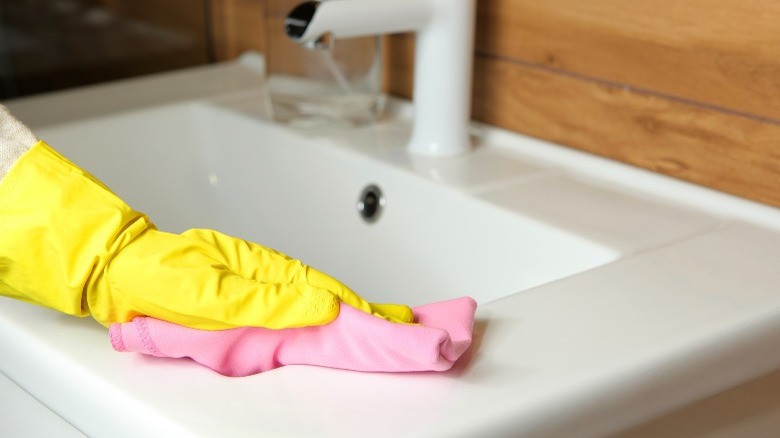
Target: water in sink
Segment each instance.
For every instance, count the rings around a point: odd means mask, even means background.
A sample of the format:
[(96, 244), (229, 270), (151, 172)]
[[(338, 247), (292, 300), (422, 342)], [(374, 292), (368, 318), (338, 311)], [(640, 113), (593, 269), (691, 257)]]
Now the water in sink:
[[(199, 102), (170, 106), (39, 129), (36, 133), (65, 155), (100, 178), (133, 207), (148, 214), (161, 230), (177, 232), (196, 227), (213, 228), (281, 250), (342, 280), (371, 302), (405, 302), (411, 306), (467, 294), (484, 303), (612, 261), (619, 255), (614, 250), (542, 222), (493, 207), (466, 194), (417, 177), (407, 171), (362, 154), (299, 135), (279, 125)], [(355, 210), (359, 195), (369, 183), (381, 187), (387, 203), (378, 221), (367, 224)]]

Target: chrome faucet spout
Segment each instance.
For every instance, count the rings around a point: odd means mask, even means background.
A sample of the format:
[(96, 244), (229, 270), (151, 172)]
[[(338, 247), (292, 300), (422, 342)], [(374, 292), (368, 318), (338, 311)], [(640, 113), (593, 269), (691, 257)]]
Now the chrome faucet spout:
[(471, 103), (471, 89), (475, 12), (475, 0), (331, 0), (303, 2), (290, 13), (285, 22), (285, 30), (290, 38), (302, 45), (315, 45), (324, 38), (344, 38), (415, 31), (415, 63), (413, 96), (414, 120), (409, 149), (412, 153), (439, 156), (459, 155), (470, 150), (469, 127)]

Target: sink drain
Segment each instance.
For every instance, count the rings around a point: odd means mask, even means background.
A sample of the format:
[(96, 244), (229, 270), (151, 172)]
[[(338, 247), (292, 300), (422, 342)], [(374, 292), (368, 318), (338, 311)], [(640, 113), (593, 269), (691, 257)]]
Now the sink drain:
[(375, 222), (379, 217), (386, 203), (384, 196), (381, 190), (377, 185), (371, 184), (364, 188), (357, 202), (357, 210), (363, 220), (369, 223)]

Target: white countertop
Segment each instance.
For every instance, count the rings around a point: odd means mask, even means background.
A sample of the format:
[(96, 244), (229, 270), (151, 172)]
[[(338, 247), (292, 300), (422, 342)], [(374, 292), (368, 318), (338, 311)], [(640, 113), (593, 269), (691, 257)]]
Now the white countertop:
[[(540, 192), (533, 178), (517, 178), (485, 191), (486, 184), (441, 181), (501, 207), (555, 222), (563, 217), (595, 239), (603, 239), (624, 254), (615, 262), (479, 306), (473, 346), (452, 371), (443, 373), (369, 374), (299, 366), (288, 367), (250, 377), (229, 379), (188, 361), (164, 360), (113, 352), (104, 328), (89, 319), (77, 319), (0, 297), (0, 371), (76, 428), (91, 436), (278, 436), (568, 436), (601, 435), (617, 431), (780, 368), (780, 230), (780, 211), (537, 141), (530, 141), (510, 133), (482, 127), (484, 141), (497, 144), (502, 154), (526, 157), (529, 163), (557, 167), (554, 183)], [(67, 117), (40, 108), (50, 102), (83, 95), (81, 113), (114, 111), (102, 97), (109, 91), (119, 105), (123, 96), (135, 96), (132, 108), (187, 98), (194, 88), (201, 91), (195, 98), (242, 93), (258, 85), (251, 58), (242, 62), (24, 100), (10, 105), (17, 115), (37, 127), (70, 121)], [(420, 167), (388, 154), (383, 159), (419, 173)], [(560, 203), (539, 203), (542, 195), (560, 198)], [(177, 91), (154, 96), (154, 88)]]

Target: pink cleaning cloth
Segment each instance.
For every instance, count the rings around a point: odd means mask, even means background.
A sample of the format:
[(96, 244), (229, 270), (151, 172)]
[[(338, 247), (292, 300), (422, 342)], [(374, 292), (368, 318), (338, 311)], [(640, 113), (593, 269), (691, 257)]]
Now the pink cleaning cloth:
[(221, 374), (234, 377), (252, 375), (287, 365), (309, 365), (368, 372), (444, 371), (449, 369), (471, 344), (474, 318), (477, 304), (472, 298), (464, 297), (412, 308), (417, 325), (393, 323), (358, 310), (342, 303), (339, 316), (331, 323), (320, 326), (275, 330), (252, 327), (245, 327), (219, 331), (207, 331), (192, 329), (148, 317), (137, 317), (132, 322), (112, 325), (110, 329), (111, 344), (116, 351), (138, 352), (158, 357), (180, 358), (187, 357)]

